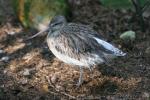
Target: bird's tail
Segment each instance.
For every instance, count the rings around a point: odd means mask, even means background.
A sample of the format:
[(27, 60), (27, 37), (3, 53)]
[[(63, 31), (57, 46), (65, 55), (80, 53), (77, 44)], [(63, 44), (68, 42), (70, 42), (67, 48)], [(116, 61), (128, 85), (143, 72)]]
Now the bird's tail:
[(99, 44), (103, 46), (106, 50), (107, 51), (109, 51), (112, 55), (119, 56), (125, 56), (127, 54), (125, 53), (119, 49), (107, 42), (101, 39), (97, 38), (94, 37)]
[(114, 55), (117, 56), (125, 56), (127, 54), (117, 48), (115, 48), (114, 51)]

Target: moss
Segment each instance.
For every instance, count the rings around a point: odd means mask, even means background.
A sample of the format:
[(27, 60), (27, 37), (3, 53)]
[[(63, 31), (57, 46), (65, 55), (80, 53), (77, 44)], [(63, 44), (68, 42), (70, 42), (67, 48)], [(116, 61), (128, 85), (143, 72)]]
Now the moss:
[(19, 19), (25, 27), (29, 27), (38, 28), (39, 24), (47, 25), (52, 17), (59, 14), (60, 16), (60, 14), (65, 15), (67, 15), (69, 10), (68, 11), (67, 1), (65, 0), (31, 0), (33, 1), (29, 0), (13, 0), (13, 3), (15, 11), (18, 16)]
[[(104, 6), (114, 8), (118, 9), (117, 8), (121, 9), (119, 8), (122, 8), (131, 9), (133, 6), (131, 2), (131, 0), (100, 0)], [(141, 4), (143, 5), (146, 1), (147, 0), (140, 0)]]

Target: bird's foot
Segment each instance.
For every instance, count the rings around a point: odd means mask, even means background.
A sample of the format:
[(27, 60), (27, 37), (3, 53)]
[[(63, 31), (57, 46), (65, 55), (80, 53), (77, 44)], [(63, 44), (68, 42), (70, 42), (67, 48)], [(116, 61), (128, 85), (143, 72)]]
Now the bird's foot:
[(80, 76), (77, 84), (76, 84), (79, 88), (83, 82), (83, 69), (84, 68), (80, 67)]
[(78, 84), (77, 82), (76, 86), (79, 87), (82, 85), (83, 81), (79, 79)]

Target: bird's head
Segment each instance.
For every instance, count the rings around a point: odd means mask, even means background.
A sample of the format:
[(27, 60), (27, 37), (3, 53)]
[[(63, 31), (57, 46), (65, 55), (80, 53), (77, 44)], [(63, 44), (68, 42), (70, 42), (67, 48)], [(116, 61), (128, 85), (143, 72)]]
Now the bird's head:
[(66, 18), (64, 16), (58, 15), (60, 16), (56, 16), (53, 18), (52, 19), (49, 24), (49, 27), (51, 31), (56, 31), (60, 29), (62, 27), (67, 23)]
[(35, 37), (44, 32), (46, 32), (50, 33), (58, 30), (62, 27), (67, 23), (66, 18), (64, 16), (58, 15), (59, 16), (55, 16), (54, 19), (53, 17), (49, 24), (47, 28), (30, 37), (27, 39), (31, 39)]

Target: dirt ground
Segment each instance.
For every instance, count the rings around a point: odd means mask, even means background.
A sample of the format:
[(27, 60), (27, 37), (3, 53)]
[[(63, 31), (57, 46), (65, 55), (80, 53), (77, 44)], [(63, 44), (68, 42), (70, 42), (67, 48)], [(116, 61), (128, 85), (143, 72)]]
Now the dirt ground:
[[(70, 2), (72, 14), (69, 20), (77, 23), (81, 23), (89, 25), (92, 27), (107, 39), (108, 41), (113, 43), (124, 51), (127, 52), (127, 56), (120, 58), (114, 59), (110, 66), (104, 65), (98, 65), (91, 73), (88, 69), (84, 69), (84, 81), (82, 87), (77, 87), (76, 85), (79, 75), (79, 69), (73, 66), (65, 64), (57, 59), (50, 51), (48, 48), (45, 40), (47, 36), (40, 36), (31, 40), (25, 41), (23, 40), (36, 33), (37, 31), (30, 29), (24, 29), (16, 18), (13, 14), (9, 12), (13, 9), (8, 7), (4, 14), (5, 18), (0, 24), (0, 90), (0, 100), (43, 100), (76, 99), (74, 98), (83, 99), (91, 99), (114, 100), (149, 100), (150, 96), (150, 34), (150, 18), (145, 18), (146, 27), (146, 31), (144, 32), (140, 31), (140, 26), (136, 18), (135, 20), (129, 21), (134, 14), (131, 10), (114, 10), (101, 7), (97, 0), (88, 0), (85, 2)], [(136, 32), (136, 40), (127, 44), (123, 43), (119, 38), (119, 35), (123, 32), (131, 29)]]

